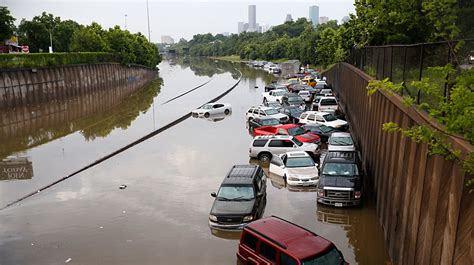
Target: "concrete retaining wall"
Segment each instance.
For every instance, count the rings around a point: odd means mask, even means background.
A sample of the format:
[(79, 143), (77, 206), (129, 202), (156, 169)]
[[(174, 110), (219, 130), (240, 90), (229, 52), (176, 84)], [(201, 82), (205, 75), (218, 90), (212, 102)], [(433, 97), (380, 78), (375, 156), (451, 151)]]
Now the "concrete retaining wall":
[(134, 65), (128, 66), (115, 63), (105, 63), (103, 64), (79, 65), (70, 65), (32, 69), (0, 70), (0, 109), (3, 109), (54, 101), (60, 101), (78, 96), (83, 96), (92, 92), (113, 88), (118, 91), (122, 89), (138, 88), (144, 85), (156, 76), (156, 72), (148, 68)]
[[(382, 130), (382, 124), (390, 121), (398, 123), (404, 128), (415, 125), (424, 125), (439, 127), (424, 114), (412, 107), (405, 106), (399, 96), (381, 90), (368, 97), (366, 88), (370, 77), (350, 64), (342, 63), (335, 66), (325, 73), (339, 97), (346, 115), (350, 122), (352, 131), (361, 150), (363, 163), (368, 176), (367, 182), (374, 192), (378, 217), (384, 231), (384, 235), (391, 259), (397, 264), (474, 264), (474, 241), (473, 230), (474, 212), (473, 195), (465, 185), (470, 176), (464, 173), (458, 163), (445, 160), (441, 157), (429, 155), (426, 144), (417, 143), (404, 137), (399, 133), (390, 133)], [(452, 146), (465, 154), (474, 150), (473, 146), (458, 137), (449, 137)]]

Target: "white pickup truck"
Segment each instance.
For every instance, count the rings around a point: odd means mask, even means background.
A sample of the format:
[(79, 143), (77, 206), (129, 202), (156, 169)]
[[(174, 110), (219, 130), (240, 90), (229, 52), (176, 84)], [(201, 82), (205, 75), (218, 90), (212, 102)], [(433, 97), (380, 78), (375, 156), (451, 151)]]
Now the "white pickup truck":
[(282, 90), (278, 89), (276, 90), (272, 90), (268, 92), (264, 92), (262, 93), (263, 97), (263, 101), (264, 103), (269, 102), (276, 102), (281, 103), (282, 101), (282, 96), (289, 92), (285, 91), (287, 90)]

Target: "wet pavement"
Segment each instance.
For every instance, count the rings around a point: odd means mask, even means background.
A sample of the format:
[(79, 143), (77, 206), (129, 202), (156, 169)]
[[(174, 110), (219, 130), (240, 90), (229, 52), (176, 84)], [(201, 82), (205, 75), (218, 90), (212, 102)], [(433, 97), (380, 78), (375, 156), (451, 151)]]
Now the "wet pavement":
[[(0, 207), (58, 179), (168, 123), (215, 97), (235, 84), (240, 75), (234, 66), (244, 73), (242, 80), (235, 89), (220, 101), (233, 104), (232, 115), (207, 119), (190, 118), (166, 131), (94, 167), (0, 212), (0, 264), (140, 264), (235, 264), (239, 234), (211, 231), (208, 226), (208, 214), (213, 201), (210, 193), (217, 190), (223, 178), (233, 164), (249, 163), (248, 150), (251, 139), (245, 125), (245, 112), (250, 106), (259, 104), (264, 87), (273, 77), (263, 72), (230, 63), (192, 59), (178, 62), (163, 62), (160, 66), (160, 80), (118, 104), (72, 119), (64, 118), (57, 123), (45, 118), (46, 123), (30, 130), (25, 129), (15, 135), (16, 127), (2, 128), (1, 141), (0, 155), (24, 163), (25, 157), (32, 165), (31, 178), (0, 180)], [(385, 264), (388, 260), (381, 229), (377, 221), (373, 204), (368, 199), (362, 208), (338, 209), (316, 205), (316, 194), (310, 190), (287, 189), (281, 179), (270, 176), (267, 187), (267, 204), (264, 216), (277, 215), (300, 224), (333, 241), (351, 264)], [(210, 80), (209, 83), (176, 100), (163, 105), (162, 103)]]

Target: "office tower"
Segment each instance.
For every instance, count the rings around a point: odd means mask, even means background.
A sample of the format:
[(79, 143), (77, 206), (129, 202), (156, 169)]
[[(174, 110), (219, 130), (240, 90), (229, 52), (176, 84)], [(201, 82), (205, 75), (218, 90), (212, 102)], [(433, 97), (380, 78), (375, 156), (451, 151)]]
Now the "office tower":
[(319, 7), (315, 5), (309, 7), (309, 18), (315, 28), (318, 25), (319, 21)]
[(161, 38), (161, 43), (166, 44), (174, 44), (174, 39), (170, 36), (166, 35), (162, 35)]
[(287, 14), (285, 20), (285, 22), (289, 22), (293, 21), (291, 14)]
[(243, 22), (238, 22), (238, 34), (239, 34), (245, 31), (244, 25), (246, 24)]
[(249, 31), (252, 32), (257, 31), (256, 18), (256, 5), (249, 5), (248, 8), (248, 23)]
[(319, 24), (323, 24), (328, 22), (329, 20), (329, 18), (324, 16), (320, 16), (322, 17), (319, 17)]

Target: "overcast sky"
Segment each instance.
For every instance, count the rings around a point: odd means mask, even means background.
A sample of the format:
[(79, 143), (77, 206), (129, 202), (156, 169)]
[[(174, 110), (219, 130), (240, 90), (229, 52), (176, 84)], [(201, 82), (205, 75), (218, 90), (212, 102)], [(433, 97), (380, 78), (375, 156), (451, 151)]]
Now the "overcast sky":
[[(287, 14), (291, 14), (294, 19), (301, 17), (308, 17), (309, 6), (317, 4), (320, 8), (320, 15), (339, 20), (350, 13), (354, 13), (353, 0), (325, 0), (303, 1), (256, 0), (252, 1), (212, 0), (205, 1), (193, 0), (183, 1), (149, 0), (151, 38), (152, 42), (160, 42), (161, 35), (169, 35), (177, 41), (182, 37), (189, 40), (194, 34), (210, 32), (214, 34), (226, 32), (237, 33), (237, 22), (241, 21), (248, 22), (248, 4), (255, 4), (257, 8), (257, 24), (277, 25), (283, 23)], [(93, 21), (97, 22), (106, 28), (118, 25), (125, 28), (125, 21), (127, 17), (127, 29), (133, 32), (141, 32), (147, 36), (147, 23), (146, 0), (85, 0), (81, 1), (75, 0), (0, 0), (0, 5), (8, 7), (12, 15), (17, 19), (16, 24), (18, 25), (22, 18), (31, 19), (45, 11), (59, 17), (63, 20), (71, 19), (81, 24), (89, 24)]]

